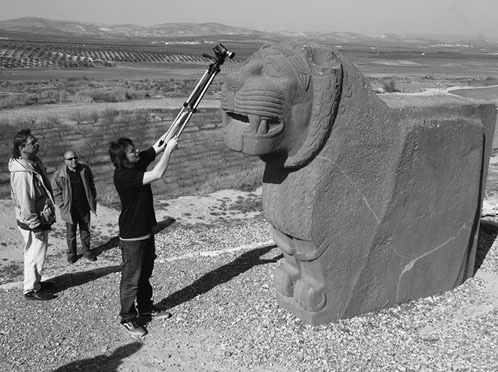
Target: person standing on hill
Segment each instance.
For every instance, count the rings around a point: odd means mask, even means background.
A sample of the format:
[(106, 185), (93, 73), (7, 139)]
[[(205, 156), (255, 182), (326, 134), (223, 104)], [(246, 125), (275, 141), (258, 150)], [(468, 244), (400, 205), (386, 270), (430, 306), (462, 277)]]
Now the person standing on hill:
[[(155, 251), (154, 229), (157, 224), (153, 203), (153, 197), (151, 183), (162, 178), (168, 166), (171, 153), (177, 146), (177, 140), (171, 139), (166, 144), (163, 140), (164, 135), (152, 146), (143, 151), (138, 150), (130, 138), (121, 138), (109, 144), (109, 153), (111, 160), (115, 167), (114, 176), (114, 184), (121, 202), (121, 212), (119, 218), (119, 228), (120, 246), (122, 253), (122, 265), (120, 286), (121, 324), (132, 337), (142, 337), (148, 332), (139, 321), (140, 316), (146, 320), (170, 317), (171, 314), (154, 306), (152, 299), (153, 291), (150, 282), (156, 256)], [(152, 170), (146, 170), (150, 163), (155, 160), (156, 155), (163, 152), (159, 160)]]
[(16, 133), (13, 144), (12, 156), (9, 160), (8, 168), (10, 173), (11, 196), (15, 206), (15, 212), (18, 228), (22, 235), (24, 242), (24, 275), (23, 290), (25, 299), (42, 301), (52, 299), (56, 297), (50, 290), (51, 282), (41, 282), (41, 274), (45, 261), (48, 245), (48, 234), (51, 229), (51, 225), (56, 221), (55, 209), (50, 181), (47, 175), (44, 164), (37, 155), (40, 149), (37, 138), (32, 135), (30, 129), (24, 129)]
[(60, 211), (61, 218), (66, 224), (67, 257), (68, 263), (73, 264), (78, 260), (76, 234), (79, 225), (81, 248), (82, 255), (90, 261), (95, 261), (98, 259), (92, 253), (90, 249), (90, 211), (96, 214), (96, 190), (94, 182), (94, 178), (91, 169), (86, 165), (78, 162), (78, 157), (75, 152), (70, 150), (64, 154), (64, 159), (65, 163), (55, 172), (52, 178), (52, 186), (55, 202)]

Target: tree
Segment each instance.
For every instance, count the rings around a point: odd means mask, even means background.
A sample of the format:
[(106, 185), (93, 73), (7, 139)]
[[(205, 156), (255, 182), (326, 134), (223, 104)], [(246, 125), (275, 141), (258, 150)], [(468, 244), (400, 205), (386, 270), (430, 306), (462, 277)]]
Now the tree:
[(396, 83), (394, 79), (390, 79), (388, 80), (383, 82), (383, 89), (386, 93), (390, 93), (399, 92), (399, 89), (396, 88)]

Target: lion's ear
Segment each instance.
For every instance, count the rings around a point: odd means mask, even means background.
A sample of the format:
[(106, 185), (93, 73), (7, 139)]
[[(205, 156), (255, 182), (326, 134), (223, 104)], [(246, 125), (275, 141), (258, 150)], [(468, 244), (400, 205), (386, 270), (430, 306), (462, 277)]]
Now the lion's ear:
[(340, 63), (337, 57), (334, 52), (330, 49), (325, 48), (321, 47), (305, 47), (308, 56), (308, 60), (312, 75), (327, 75), (334, 74), (336, 70), (340, 67)]
[(288, 57), (289, 61), (296, 71), (298, 81), (301, 87), (304, 91), (308, 90), (311, 78), (309, 66), (307, 64), (303, 63), (301, 57), (294, 55)]
[(290, 51), (283, 51), (284, 55), (287, 59), (296, 73), (297, 77), (299, 83), (301, 88), (305, 91), (307, 91), (309, 87), (311, 78), (311, 71), (308, 60), (299, 55), (294, 53), (294, 51), (288, 52)]
[(314, 158), (321, 150), (327, 141), (333, 124), (336, 117), (341, 95), (343, 72), (342, 64), (334, 52), (323, 47), (313, 45), (304, 47), (304, 56), (311, 71), (311, 83), (313, 91), (312, 106), (311, 114), (306, 137), (300, 149), (294, 154), (287, 158), (284, 167), (289, 168), (298, 168), (303, 166)]

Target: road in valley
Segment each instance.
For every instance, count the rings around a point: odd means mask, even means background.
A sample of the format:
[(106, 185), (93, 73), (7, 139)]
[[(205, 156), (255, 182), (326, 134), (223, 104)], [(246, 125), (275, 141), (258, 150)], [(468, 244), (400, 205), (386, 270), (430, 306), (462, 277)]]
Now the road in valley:
[[(100, 112), (107, 109), (124, 110), (151, 109), (181, 109), (185, 101), (188, 97), (183, 98), (165, 98), (136, 100), (121, 102), (82, 103), (75, 103), (51, 105), (50, 104), (26, 106), (21, 108), (5, 109), (0, 111), (0, 118), (9, 120), (11, 122), (17, 119), (33, 118), (38, 121), (47, 117), (57, 117), (63, 120), (67, 120), (71, 118), (72, 114), (76, 112)], [(197, 108), (220, 108), (220, 103), (219, 99), (210, 97), (204, 97)]]

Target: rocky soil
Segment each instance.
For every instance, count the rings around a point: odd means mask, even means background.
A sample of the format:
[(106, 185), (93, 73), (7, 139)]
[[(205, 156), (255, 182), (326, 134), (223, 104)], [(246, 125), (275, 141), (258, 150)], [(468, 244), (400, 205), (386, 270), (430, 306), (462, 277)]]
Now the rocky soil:
[[(99, 207), (99, 215), (93, 218), (92, 244), (99, 260), (91, 263), (82, 259), (72, 266), (65, 261), (63, 225), (58, 223), (51, 234), (44, 279), (54, 282), (57, 298), (47, 302), (27, 302), (22, 297), (21, 238), (14, 224), (11, 201), (0, 200), (0, 334), (0, 371), (32, 372), (65, 371), (147, 372), (164, 371), (276, 372), (315, 371), (498, 371), (498, 226), (497, 157), (492, 163), (486, 204), (480, 231), (475, 275), (454, 290), (387, 309), (317, 327), (308, 326), (277, 305), (271, 277), (282, 255), (272, 242), (270, 228), (257, 211), (259, 194), (220, 193), (203, 197), (188, 197), (159, 202), (158, 217), (164, 223), (156, 238), (158, 258), (152, 280), (155, 291), (155, 300), (173, 314), (172, 318), (148, 323), (148, 335), (139, 340), (131, 339), (119, 325), (119, 301), (120, 255), (117, 245), (117, 211)], [(43, 114), (33, 107), (27, 111), (6, 110), (1, 114), (9, 118)], [(67, 105), (62, 117), (82, 108), (78, 105)], [(173, 102), (173, 107), (180, 107), (181, 102)], [(54, 114), (43, 107), (43, 113)]]
[[(170, 213), (177, 221), (172, 224), (166, 213), (159, 214), (164, 223), (156, 238), (158, 258), (152, 280), (157, 303), (172, 312), (173, 318), (148, 323), (148, 335), (139, 340), (132, 339), (119, 325), (119, 300), (120, 256), (115, 235), (115, 211), (101, 210), (100, 230), (96, 230), (94, 248), (99, 261), (91, 262), (82, 259), (72, 266), (65, 263), (63, 234), (57, 226), (51, 237), (51, 246), (45, 274), (55, 285), (57, 298), (48, 302), (26, 302), (22, 296), (21, 274), (12, 269), (13, 261), (2, 270), (3, 280), (0, 290), (0, 371), (117, 371), (124, 372), (181, 371), (437, 371), (498, 371), (498, 282), (497, 203), (488, 201), (480, 233), (476, 275), (452, 291), (331, 324), (314, 327), (305, 324), (277, 305), (271, 277), (282, 255), (272, 242), (270, 228), (259, 213), (243, 207), (243, 198), (257, 199), (259, 193), (251, 194), (182, 199), (182, 206), (169, 201)], [(204, 220), (188, 220), (197, 213)], [(109, 221), (103, 221), (102, 214), (108, 214)]]

